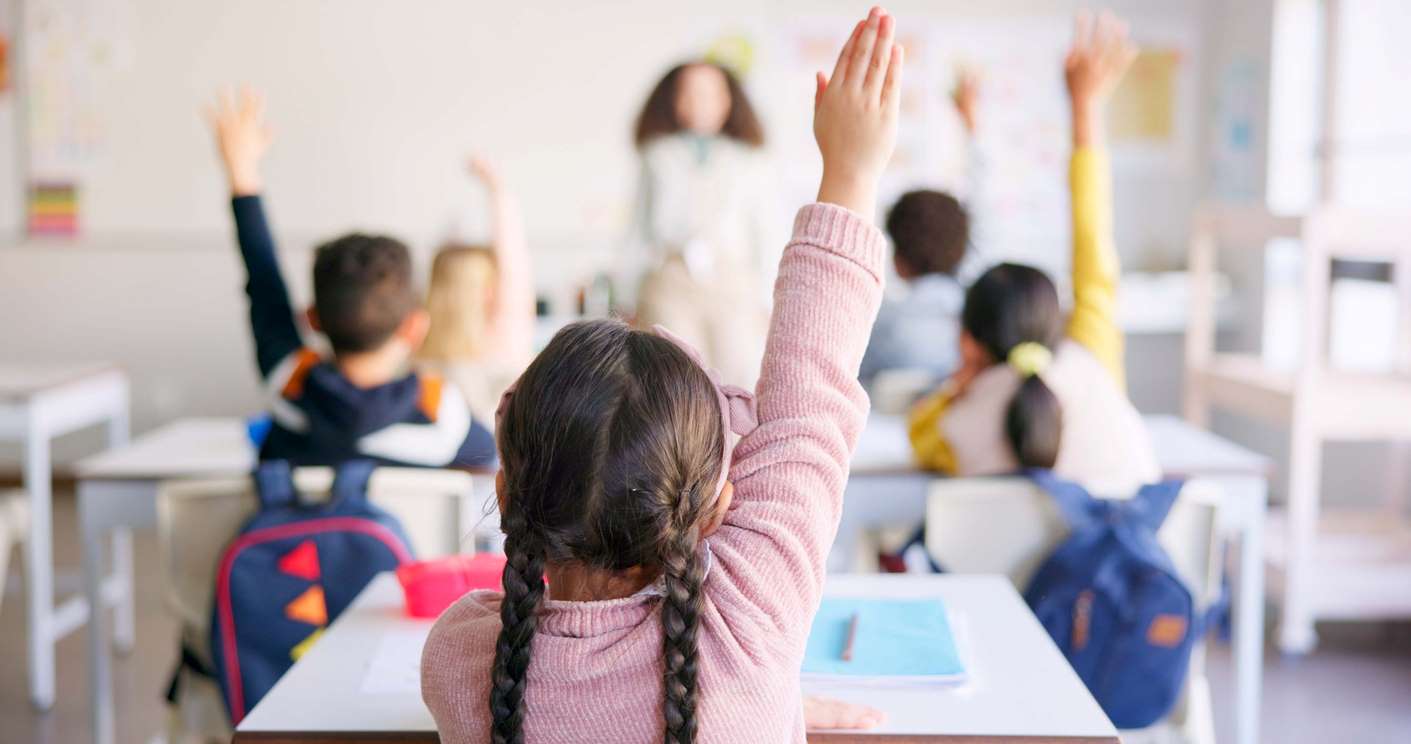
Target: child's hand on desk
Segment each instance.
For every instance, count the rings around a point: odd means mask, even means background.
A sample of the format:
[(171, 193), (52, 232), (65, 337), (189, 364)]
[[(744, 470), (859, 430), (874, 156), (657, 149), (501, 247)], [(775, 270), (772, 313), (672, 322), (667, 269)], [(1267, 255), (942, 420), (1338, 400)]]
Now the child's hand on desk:
[(895, 21), (884, 10), (873, 8), (867, 20), (859, 23), (842, 49), (831, 77), (818, 72), (815, 104), (814, 131), (824, 165), (818, 200), (842, 206), (863, 215), (871, 215), (875, 207), (875, 191), (882, 171), (891, 157), (895, 145), (902, 69), (904, 56), (902, 47), (893, 43)]
[(216, 103), (207, 109), (207, 115), (215, 132), (218, 146), (227, 175), (232, 194), (236, 196), (254, 195), (262, 189), (258, 165), (272, 142), (272, 131), (264, 121), (265, 101), (263, 95), (244, 85), (237, 95), (228, 89), (222, 91)]
[(857, 730), (874, 728), (884, 722), (885, 714), (880, 711), (864, 706), (831, 699), (809, 696), (805, 696), (803, 700), (804, 717), (807, 730)]
[(1101, 124), (1103, 107), (1138, 53), (1137, 47), (1128, 40), (1128, 25), (1106, 10), (1094, 20), (1090, 13), (1084, 12), (1077, 16), (1073, 44), (1065, 59), (1065, 79), (1072, 109), (1074, 144), (1079, 147), (1094, 144), (1102, 139)]

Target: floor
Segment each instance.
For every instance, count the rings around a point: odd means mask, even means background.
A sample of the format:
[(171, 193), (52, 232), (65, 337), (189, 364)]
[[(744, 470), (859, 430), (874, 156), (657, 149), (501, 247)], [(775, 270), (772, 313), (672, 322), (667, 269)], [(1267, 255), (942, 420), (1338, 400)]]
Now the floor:
[[(1321, 647), (1309, 657), (1289, 661), (1271, 653), (1266, 662), (1262, 741), (1280, 744), (1311, 742), (1356, 742), (1360, 744), (1411, 742), (1411, 626), (1378, 624), (1324, 626)], [(28, 703), (24, 638), (24, 595), (15, 560), (0, 608), (0, 738), (7, 744), (78, 744), (88, 740), (86, 664), (82, 631), (64, 640), (59, 646), (58, 702), (48, 714), (37, 714)], [(148, 744), (163, 725), (163, 691), (176, 652), (174, 623), (163, 610), (159, 582), (153, 574), (156, 564), (154, 540), (149, 532), (137, 538), (138, 639), (135, 651), (115, 663), (118, 744)], [(74, 500), (66, 493), (55, 502), (56, 556), (61, 575), (60, 592), (77, 590), (79, 557)], [(1209, 660), (1219, 740), (1230, 741), (1233, 733), (1232, 678), (1228, 646), (1216, 644)]]

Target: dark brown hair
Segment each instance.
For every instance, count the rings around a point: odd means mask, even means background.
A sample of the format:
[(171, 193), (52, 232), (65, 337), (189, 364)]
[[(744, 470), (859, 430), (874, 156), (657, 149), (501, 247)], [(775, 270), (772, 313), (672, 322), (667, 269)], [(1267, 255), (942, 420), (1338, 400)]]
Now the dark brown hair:
[(637, 119), (634, 137), (635, 146), (640, 149), (654, 139), (679, 132), (684, 128), (677, 117), (676, 108), (680, 79), (686, 69), (697, 66), (708, 66), (719, 70), (725, 77), (731, 101), (730, 110), (720, 134), (752, 146), (761, 146), (764, 142), (763, 129), (746, 94), (735, 75), (723, 66), (711, 62), (697, 61), (680, 64), (670, 69), (652, 90)]
[(704, 566), (697, 552), (702, 531), (714, 511), (725, 436), (716, 392), (704, 371), (673, 342), (613, 320), (577, 322), (561, 330), (525, 371), (502, 415), (497, 432), (504, 478), (502, 528), (507, 538), (501, 625), (491, 680), (492, 741), (501, 744), (522, 743), (525, 682), (547, 564), (569, 563), (612, 572), (642, 567), (665, 579), (661, 615), (664, 636), (665, 740), (668, 744), (692, 743), (696, 729), (697, 636)]
[(968, 211), (951, 194), (931, 190), (916, 190), (902, 195), (889, 211), (886, 222), (886, 228), (893, 242), (896, 258), (917, 276), (932, 274), (955, 275), (967, 252), (970, 228)]
[[(983, 347), (997, 364), (1006, 364), (1010, 350), (1022, 342), (1035, 342), (1052, 350), (1061, 337), (1061, 314), (1056, 288), (1042, 271), (1028, 266), (1006, 263), (988, 269), (967, 291), (961, 320), (963, 329)], [(1062, 413), (1058, 399), (1037, 374), (1024, 379), (1005, 411), (1005, 433), (1019, 463), (1024, 467), (1053, 468), (1058, 455), (1062, 425)]]
[(328, 338), (335, 353), (372, 351), (385, 343), (420, 302), (414, 287), (409, 251), (403, 243), (390, 237), (352, 233), (317, 246), (313, 270), (314, 303), (321, 330)]

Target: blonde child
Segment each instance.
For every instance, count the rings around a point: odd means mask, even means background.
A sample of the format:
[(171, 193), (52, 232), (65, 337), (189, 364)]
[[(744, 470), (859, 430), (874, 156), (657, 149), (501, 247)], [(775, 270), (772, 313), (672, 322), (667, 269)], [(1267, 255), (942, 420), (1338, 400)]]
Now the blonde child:
[(830, 80), (819, 73), (814, 130), (825, 167), (817, 202), (800, 209), (779, 267), (772, 321), (756, 396), (718, 380), (690, 349), (664, 331), (638, 331), (614, 321), (580, 322), (561, 331), (504, 396), (497, 435), (503, 463), (497, 483), (508, 559), (501, 592), (472, 592), (443, 614), (429, 636), (422, 660), (422, 692), (444, 742), (804, 742), (799, 670), (811, 619), (820, 601), (826, 554), (837, 528), (850, 457), (869, 408), (856, 374), (881, 294), (885, 241), (871, 221), (877, 182), (894, 146), (902, 59), (890, 16), (876, 9), (852, 31)]
[(422, 366), (439, 371), (459, 387), (477, 419), (490, 422), (500, 395), (525, 367), (531, 358), (536, 313), (531, 266), (518, 205), (494, 165), (478, 156), (470, 161), (470, 171), (486, 187), (492, 214), (492, 234), (489, 246), (457, 244), (443, 245), (433, 260), (427, 303), (431, 325), (418, 357)]
[(1079, 16), (1073, 45), (1064, 63), (1073, 120), (1073, 154), (1069, 172), (1072, 196), (1074, 309), (1064, 331), (1055, 285), (1039, 269), (1004, 263), (985, 272), (967, 292), (961, 319), (961, 367), (945, 386), (912, 409), (910, 435), (916, 457), (925, 466), (957, 475), (1006, 473), (1025, 467), (1050, 468), (1062, 476), (1099, 488), (1127, 490), (1160, 476), (1141, 418), (1126, 397), (1122, 335), (1114, 317), (1119, 269), (1112, 234), (1110, 167), (1103, 146), (1102, 107), (1136, 54), (1123, 23), (1106, 13), (1095, 21), (1086, 14)]

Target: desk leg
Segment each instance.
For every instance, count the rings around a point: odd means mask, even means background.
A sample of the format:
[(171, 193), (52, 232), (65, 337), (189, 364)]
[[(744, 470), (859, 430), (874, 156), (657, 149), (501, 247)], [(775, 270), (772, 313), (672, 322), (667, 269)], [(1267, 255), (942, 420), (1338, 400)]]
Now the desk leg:
[[(112, 567), (120, 590), (114, 610), (114, 644), (117, 650), (123, 653), (130, 652), (135, 642), (135, 600), (133, 574), (133, 547), (131, 530), (117, 529), (112, 534)], [(125, 395), (122, 404), (115, 407), (110, 416), (107, 428), (108, 448), (113, 449), (126, 445), (129, 438), (128, 408)]]
[(120, 588), (114, 607), (114, 645), (117, 651), (125, 654), (131, 651), (135, 642), (135, 607), (133, 569), (133, 551), (132, 532), (127, 529), (114, 529), (111, 534), (111, 556), (114, 578)]
[(1236, 683), (1236, 741), (1240, 744), (1257, 744), (1259, 738), (1265, 597), (1264, 592), (1264, 536), (1267, 502), (1267, 481), (1263, 479), (1248, 479), (1241, 482), (1237, 492), (1240, 497), (1236, 502), (1242, 505), (1240, 548), (1240, 562), (1235, 611), (1234, 646)]
[(78, 487), (78, 499), (80, 531), (82, 541), (83, 587), (90, 612), (88, 632), (86, 638), (90, 680), (90, 717), (94, 744), (114, 744), (114, 722), (111, 677), (111, 661), (106, 640), (104, 605), (102, 595), (103, 576), (100, 513), (101, 483), (81, 481)]
[(31, 701), (38, 710), (47, 711), (52, 707), (55, 695), (55, 647), (52, 540), (52, 489), (49, 432), (31, 419), (25, 441), (23, 480), (30, 502), (30, 527), (26, 545), (26, 588), (28, 595), (28, 670)]

